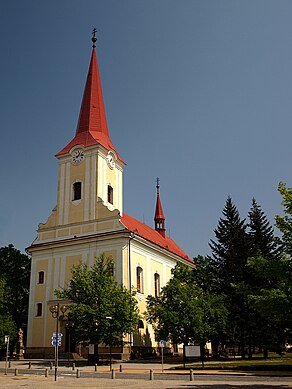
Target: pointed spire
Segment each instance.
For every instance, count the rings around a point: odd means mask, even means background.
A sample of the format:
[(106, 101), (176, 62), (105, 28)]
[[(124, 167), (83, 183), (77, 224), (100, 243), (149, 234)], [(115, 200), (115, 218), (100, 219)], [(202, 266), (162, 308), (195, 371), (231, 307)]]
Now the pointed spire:
[(160, 187), (160, 181), (158, 177), (156, 186), (157, 192), (157, 197), (155, 215), (154, 219), (155, 223), (155, 230), (160, 233), (164, 238), (165, 236), (165, 219), (161, 203), (160, 199), (160, 195), (159, 191)]
[(85, 147), (100, 144), (108, 150), (114, 150), (120, 160), (123, 161), (119, 155), (110, 139), (108, 131), (106, 116), (105, 111), (100, 78), (96, 53), (96, 28), (93, 29), (92, 44), (92, 51), (90, 63), (86, 82), (81, 107), (75, 137), (66, 147), (57, 154), (57, 156), (69, 152), (72, 147), (76, 145), (81, 145)]

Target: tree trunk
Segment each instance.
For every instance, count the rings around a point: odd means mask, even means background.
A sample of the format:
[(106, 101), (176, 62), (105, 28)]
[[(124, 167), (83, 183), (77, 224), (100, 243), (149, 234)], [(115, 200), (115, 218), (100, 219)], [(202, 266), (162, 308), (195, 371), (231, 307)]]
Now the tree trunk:
[(212, 340), (212, 354), (213, 358), (217, 360), (218, 358), (219, 360), (219, 342), (218, 340), (214, 340), (213, 342)]

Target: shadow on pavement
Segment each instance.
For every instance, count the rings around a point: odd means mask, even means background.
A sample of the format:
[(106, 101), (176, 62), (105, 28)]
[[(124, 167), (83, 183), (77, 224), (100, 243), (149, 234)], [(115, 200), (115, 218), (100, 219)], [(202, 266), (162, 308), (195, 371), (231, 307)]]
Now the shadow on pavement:
[(194, 385), (186, 385), (182, 384), (181, 386), (173, 388), (170, 386), (166, 389), (186, 389), (184, 388), (191, 389), (280, 389), (288, 388), (291, 386), (283, 385), (271, 385), (251, 384), (236, 385), (232, 384), (220, 384), (200, 385), (202, 384)]

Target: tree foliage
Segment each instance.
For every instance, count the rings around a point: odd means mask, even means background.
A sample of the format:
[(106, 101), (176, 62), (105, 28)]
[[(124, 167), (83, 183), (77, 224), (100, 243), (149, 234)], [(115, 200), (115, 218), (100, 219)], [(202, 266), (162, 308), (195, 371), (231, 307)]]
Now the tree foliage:
[(205, 292), (196, 284), (194, 275), (192, 270), (185, 265), (178, 263), (172, 272), (173, 277), (162, 290), (159, 297), (147, 296), (147, 321), (154, 326), (157, 339), (171, 340), (174, 344), (194, 342), (206, 342), (225, 326), (226, 316), (226, 311), (223, 303), (224, 297)]
[(68, 299), (73, 303), (69, 304), (70, 317), (73, 324), (72, 331), (73, 335), (77, 341), (86, 341), (97, 345), (102, 342), (108, 345), (116, 343), (117, 339), (121, 345), (121, 339), (127, 334), (137, 329), (138, 317), (137, 303), (134, 292), (126, 290), (125, 287), (118, 285), (114, 276), (114, 263), (112, 259), (103, 254), (96, 259), (94, 264), (91, 268), (86, 264), (80, 264), (72, 268), (72, 277), (67, 287), (63, 290), (56, 291), (57, 298)]
[(219, 284), (219, 291), (229, 294), (232, 283), (240, 281), (245, 277), (246, 269), (245, 267), (249, 253), (250, 246), (248, 236), (246, 232), (247, 226), (244, 219), (241, 220), (238, 210), (232, 201), (231, 197), (228, 197), (223, 212), (223, 216), (219, 220), (217, 228), (214, 230), (216, 239), (211, 241), (209, 245), (212, 251), (212, 258), (214, 265), (217, 270), (217, 275)]
[(259, 296), (262, 289), (269, 290), (278, 282), (272, 278), (272, 274), (264, 273), (260, 274), (253, 265), (255, 262), (254, 258), (263, 258), (270, 263), (270, 267), (274, 266), (281, 257), (281, 252), (278, 245), (275, 241), (273, 230), (261, 208), (253, 198), (249, 215), (249, 224), (241, 219), (238, 210), (228, 196), (223, 213), (223, 217), (219, 219), (218, 225), (215, 231), (216, 241), (211, 240), (210, 246), (212, 250), (209, 267), (214, 268), (216, 276), (212, 275), (216, 291), (226, 293), (226, 306), (228, 310), (228, 324), (226, 334), (226, 340), (233, 345), (239, 345), (243, 357), (248, 346), (250, 356), (255, 345), (263, 345), (262, 339), (265, 338), (264, 346), (271, 345), (270, 328), (276, 329), (275, 322), (268, 315), (261, 311), (259, 304), (255, 304), (255, 299), (250, 296)]
[(5, 307), (4, 309), (8, 314), (11, 320), (13, 321), (16, 328), (26, 328), (28, 315), (29, 288), (30, 278), (30, 273), (31, 261), (30, 257), (22, 253), (11, 245), (0, 248), (0, 274), (2, 279), (5, 283), (5, 300), (3, 303)]
[(252, 206), (249, 213), (249, 222), (248, 226), (249, 228), (249, 232), (252, 255), (256, 255), (261, 254), (266, 260), (280, 258), (282, 253), (275, 239), (274, 234), (273, 228), (270, 224), (261, 208), (253, 197), (252, 202)]
[(287, 188), (286, 183), (280, 182), (278, 187), (278, 191), (279, 191), (283, 198), (281, 203), (284, 208), (284, 216), (276, 215), (275, 219), (276, 221), (276, 225), (282, 233), (282, 243), (284, 247), (286, 253), (292, 257), (292, 188)]
[(12, 318), (11, 314), (7, 311), (7, 290), (5, 280), (2, 278), (0, 278), (0, 349), (3, 349), (5, 346), (4, 339), (5, 335), (9, 335), (11, 341), (12, 339), (12, 342), (16, 335), (17, 331), (17, 329), (15, 323)]

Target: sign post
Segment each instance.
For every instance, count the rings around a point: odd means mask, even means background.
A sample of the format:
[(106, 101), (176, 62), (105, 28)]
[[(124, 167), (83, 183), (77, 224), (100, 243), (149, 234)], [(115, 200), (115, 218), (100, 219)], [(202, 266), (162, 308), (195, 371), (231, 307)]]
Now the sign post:
[(5, 370), (5, 375), (7, 375), (8, 363), (9, 346), (9, 335), (5, 335), (6, 352)]
[(162, 372), (164, 371), (163, 358), (163, 353), (165, 345), (166, 342), (164, 340), (160, 340), (159, 345), (160, 343), (161, 350), (162, 366)]
[(58, 347), (61, 346), (61, 341), (63, 334), (59, 332), (53, 332), (52, 340), (51, 345), (55, 347), (55, 381), (57, 380), (57, 376), (58, 360)]

